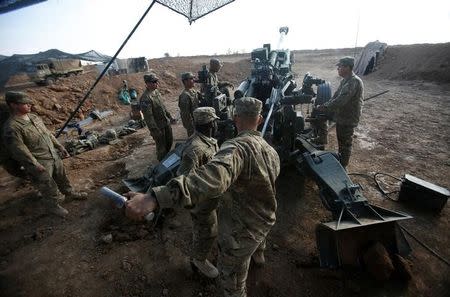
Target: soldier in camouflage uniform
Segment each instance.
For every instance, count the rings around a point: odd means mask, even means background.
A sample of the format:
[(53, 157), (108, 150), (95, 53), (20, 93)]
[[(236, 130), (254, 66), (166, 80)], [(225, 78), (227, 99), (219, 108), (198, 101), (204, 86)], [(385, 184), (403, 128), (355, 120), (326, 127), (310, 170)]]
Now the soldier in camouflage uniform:
[(3, 141), (10, 157), (18, 162), (18, 166), (23, 166), (26, 174), (30, 177), (34, 187), (38, 189), (42, 195), (45, 204), (49, 212), (63, 217), (69, 212), (57, 203), (65, 199), (64, 195), (76, 199), (86, 199), (86, 193), (75, 192), (71, 186), (66, 174), (62, 160), (58, 154), (57, 149), (66, 157), (70, 156), (65, 149), (57, 140), (45, 126), (41, 119), (36, 115), (30, 113), (32, 101), (25, 93), (19, 92), (7, 92), (5, 96), (6, 101), (11, 111), (11, 115), (5, 124), (3, 130)]
[(182, 74), (182, 81), (185, 88), (179, 97), (179, 104), (180, 112), (183, 125), (187, 131), (188, 136), (190, 136), (194, 133), (193, 112), (199, 105), (202, 97), (201, 93), (194, 88), (195, 81), (194, 83), (195, 76), (191, 72), (187, 72)]
[[(217, 125), (216, 121), (218, 118), (215, 113), (214, 108), (210, 107), (200, 107), (193, 111), (193, 120), (195, 127), (195, 133), (188, 139), (182, 152), (182, 156), (180, 166), (178, 170), (178, 175), (186, 175), (194, 169), (199, 167), (209, 162), (218, 150), (217, 140), (212, 138), (217, 130)], [(218, 276), (218, 270), (207, 259), (217, 235), (217, 218), (216, 209), (218, 205), (218, 198), (206, 201), (200, 202), (190, 210), (193, 224), (193, 248), (191, 256), (191, 263), (207, 277), (214, 278)]]
[(224, 87), (233, 87), (232, 83), (225, 81), (219, 81), (217, 73), (219, 72), (223, 65), (219, 59), (214, 58), (210, 60), (210, 65), (208, 74), (206, 79), (206, 83), (202, 86), (202, 91), (204, 94), (204, 102), (201, 104), (208, 106), (213, 106), (212, 102), (215, 97), (221, 94), (221, 90), (224, 91)]
[(219, 264), (220, 278), (224, 296), (246, 296), (246, 279), (251, 258), (254, 253), (265, 241), (267, 235), (276, 220), (275, 214), (277, 206), (275, 182), (280, 170), (280, 161), (276, 152), (261, 136), (260, 132), (255, 131), (262, 120), (261, 112), (262, 102), (254, 98), (244, 97), (235, 101), (235, 116), (234, 120), (239, 134), (234, 138), (224, 142), (218, 152), (209, 163), (193, 170), (188, 175), (182, 175), (171, 180), (167, 185), (150, 189), (147, 194), (127, 193), (131, 200), (127, 202), (126, 212), (129, 217), (135, 219), (142, 219), (148, 212), (153, 211), (156, 207), (167, 208), (176, 205), (186, 207), (190, 207), (202, 201), (206, 201), (222, 194), (218, 210), (219, 214)]
[(146, 85), (146, 89), (139, 100), (141, 109), (143, 113), (146, 124), (155, 142), (156, 148), (157, 158), (160, 162), (170, 150), (173, 143), (173, 137), (171, 125), (174, 120), (163, 104), (160, 92), (157, 90), (159, 78), (154, 74), (146, 74), (144, 77), (144, 81)]
[[(338, 147), (341, 158), (341, 163), (343, 167), (347, 166), (349, 162), (352, 148), (352, 141), (354, 130), (358, 125), (362, 109), (364, 88), (362, 80), (353, 72), (354, 58), (350, 57), (345, 57), (339, 60), (338, 67), (338, 74), (343, 78), (337, 90), (329, 101), (322, 105), (316, 108), (320, 111), (333, 114), (336, 122), (336, 132), (338, 143)], [(318, 143), (327, 144), (327, 132), (326, 121), (322, 121), (318, 123), (319, 134)]]

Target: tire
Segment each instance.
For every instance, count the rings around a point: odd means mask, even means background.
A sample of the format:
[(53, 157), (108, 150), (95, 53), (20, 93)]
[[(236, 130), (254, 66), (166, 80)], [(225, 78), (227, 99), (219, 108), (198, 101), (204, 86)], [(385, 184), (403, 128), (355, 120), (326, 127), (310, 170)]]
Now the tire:
[(329, 82), (326, 82), (317, 86), (317, 94), (315, 102), (315, 105), (321, 105), (329, 101), (330, 100), (332, 95), (331, 96), (332, 91), (331, 86)]
[(55, 81), (55, 78), (53, 77), (47, 77), (45, 80), (45, 85), (53, 85)]

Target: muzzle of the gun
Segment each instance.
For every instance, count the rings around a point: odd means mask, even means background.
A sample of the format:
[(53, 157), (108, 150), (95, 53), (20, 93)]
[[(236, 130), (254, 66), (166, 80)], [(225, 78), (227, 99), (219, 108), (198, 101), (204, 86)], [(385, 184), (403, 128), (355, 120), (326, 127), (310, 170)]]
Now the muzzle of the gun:
[(235, 91), (234, 94), (234, 98), (237, 99), (242, 98), (249, 88), (251, 83), (250, 80), (244, 80)]

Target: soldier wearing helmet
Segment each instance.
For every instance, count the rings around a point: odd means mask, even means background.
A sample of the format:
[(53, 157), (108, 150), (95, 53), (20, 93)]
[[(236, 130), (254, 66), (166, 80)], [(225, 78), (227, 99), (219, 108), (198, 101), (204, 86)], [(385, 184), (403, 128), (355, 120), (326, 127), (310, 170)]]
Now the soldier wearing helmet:
[[(354, 57), (342, 57), (336, 65), (339, 76), (343, 78), (338, 88), (331, 99), (323, 105), (317, 107), (318, 110), (329, 114), (333, 114), (334, 119), (336, 123), (336, 133), (341, 164), (345, 168), (349, 163), (352, 147), (352, 141), (354, 130), (357, 126), (359, 122), (363, 104), (363, 98), (364, 88), (362, 80), (353, 72), (354, 62)], [(318, 144), (327, 145), (327, 135), (328, 131), (326, 121), (322, 120), (317, 123), (318, 137), (313, 141)]]
[(212, 58), (210, 61), (210, 65), (206, 81), (202, 87), (202, 92), (204, 95), (204, 105), (209, 106), (213, 106), (212, 102), (214, 98), (222, 93), (221, 89), (228, 86), (233, 87), (233, 85), (226, 81), (219, 81), (218, 74), (223, 65), (223, 64), (220, 60), (216, 58)]
[(275, 182), (280, 171), (280, 160), (276, 151), (261, 137), (261, 133), (256, 130), (261, 121), (262, 102), (256, 98), (244, 97), (235, 101), (234, 121), (239, 134), (235, 138), (224, 141), (219, 150), (209, 162), (169, 181), (165, 186), (150, 188), (146, 194), (131, 192), (125, 195), (131, 198), (126, 205), (126, 215), (133, 219), (141, 219), (158, 206), (162, 208), (169, 208), (175, 206), (190, 208), (203, 202), (219, 199), (218, 217), (219, 273), (219, 277), (222, 289), (222, 295), (229, 297), (234, 296), (247, 297), (246, 280), (251, 259), (262, 264), (264, 260), (262, 247), (271, 228), (275, 224), (277, 207)]
[(18, 168), (23, 167), (26, 175), (30, 178), (33, 185), (42, 195), (42, 202), (48, 213), (63, 217), (67, 215), (68, 211), (58, 204), (66, 198), (83, 200), (87, 198), (87, 194), (83, 192), (78, 192), (73, 189), (67, 176), (59, 153), (65, 157), (70, 156), (66, 149), (64, 148), (47, 128), (40, 117), (31, 113), (32, 100), (26, 93), (20, 92), (7, 92), (5, 95), (5, 100), (11, 112), (10, 116), (3, 126), (2, 141), (10, 158), (16, 161)]
[(178, 105), (180, 109), (180, 113), (182, 121), (183, 126), (187, 131), (188, 136), (191, 136), (194, 132), (194, 121), (193, 114), (194, 110), (198, 107), (200, 102), (202, 99), (202, 94), (194, 88), (195, 82), (195, 76), (190, 72), (186, 72), (181, 75), (182, 82), (184, 86), (184, 90), (180, 95)]
[(158, 89), (159, 78), (153, 73), (144, 75), (144, 80), (146, 88), (139, 101), (140, 107), (144, 117), (144, 120), (155, 142), (156, 148), (157, 160), (160, 162), (171, 149), (173, 142), (173, 137), (171, 124), (175, 123), (175, 121), (167, 110), (163, 102), (162, 96)]
[[(217, 129), (217, 118), (214, 108), (210, 107), (199, 107), (193, 111), (193, 122), (195, 129), (194, 134), (188, 139), (182, 152), (182, 156), (180, 166), (177, 172), (178, 175), (187, 174), (193, 170), (209, 162), (218, 150), (217, 140), (213, 138)], [(193, 206), (190, 210), (193, 226), (193, 239), (191, 253), (191, 265), (200, 271), (201, 273), (210, 278), (216, 278), (219, 273), (216, 267), (209, 262), (207, 258), (211, 250), (217, 236), (218, 230), (216, 209), (218, 205), (218, 198), (201, 202)]]

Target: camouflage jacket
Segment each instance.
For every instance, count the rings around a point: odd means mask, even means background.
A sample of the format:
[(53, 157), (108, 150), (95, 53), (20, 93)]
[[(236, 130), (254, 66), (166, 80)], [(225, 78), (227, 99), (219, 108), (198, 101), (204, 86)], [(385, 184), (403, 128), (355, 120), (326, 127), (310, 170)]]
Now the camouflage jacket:
[(230, 209), (231, 220), (235, 229), (245, 233), (249, 236), (260, 240), (266, 236), (276, 219), (275, 212), (277, 207), (275, 182), (280, 171), (280, 161), (276, 152), (261, 136), (260, 132), (254, 131), (242, 131), (238, 136), (223, 143), (219, 151), (209, 163), (193, 170), (187, 175), (182, 175), (173, 179), (165, 186), (153, 188), (160, 207), (165, 208), (176, 205), (187, 207), (211, 199), (223, 193), (223, 197), (220, 202), (221, 206)]
[(205, 99), (207, 100), (211, 100), (218, 95), (219, 95), (219, 80), (216, 72), (209, 72), (207, 78), (204, 92), (205, 94)]
[(150, 130), (155, 129), (159, 130), (169, 125), (172, 118), (170, 114), (166, 109), (162, 101), (161, 93), (157, 90), (149, 91), (147, 88), (140, 98), (140, 107), (143, 113), (145, 122)]
[(336, 123), (345, 125), (356, 126), (358, 125), (362, 109), (364, 88), (362, 80), (356, 75), (353, 72), (351, 77), (342, 80), (337, 90), (334, 94), (330, 101), (324, 104), (329, 112), (334, 113)]
[(188, 132), (192, 134), (194, 130), (193, 117), (193, 112), (199, 105), (201, 98), (201, 94), (193, 88), (188, 90), (183, 90), (179, 97), (179, 101), (178, 105), (180, 109), (180, 113), (183, 125)]
[(26, 168), (32, 166), (36, 166), (39, 164), (39, 160), (48, 160), (60, 158), (56, 149), (60, 144), (53, 135), (46, 127), (40, 118), (36, 115), (28, 113), (29, 121), (18, 117), (10, 117), (5, 124), (3, 134), (3, 140), (10, 156)]
[(180, 166), (177, 172), (178, 175), (186, 175), (192, 170), (201, 166), (209, 162), (218, 150), (217, 140), (213, 138), (210, 138), (199, 132), (195, 132), (185, 143), (185, 147), (182, 152), (182, 157), (181, 161)]

